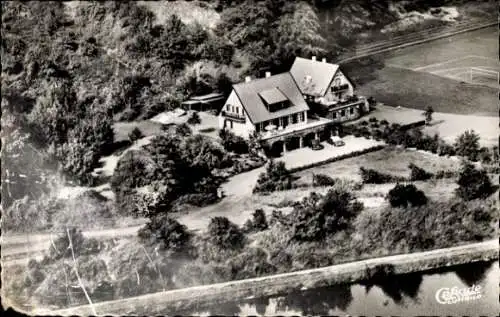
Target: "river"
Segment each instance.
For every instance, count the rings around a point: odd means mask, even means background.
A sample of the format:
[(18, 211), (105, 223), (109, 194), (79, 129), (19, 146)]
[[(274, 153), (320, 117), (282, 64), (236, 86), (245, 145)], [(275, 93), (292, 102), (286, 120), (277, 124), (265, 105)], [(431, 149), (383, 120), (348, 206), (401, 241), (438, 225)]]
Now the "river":
[[(446, 269), (397, 276), (389, 282), (379, 283), (367, 282), (349, 285), (348, 284), (302, 291), (274, 297), (254, 299), (241, 302), (233, 302), (205, 308), (199, 307), (193, 311), (175, 312), (181, 315), (290, 315), (298, 316), (311, 315), (327, 315), (400, 316), (497, 316), (499, 309), (499, 266), (497, 261), (462, 265)], [(475, 285), (480, 285), (481, 298), (452, 304), (439, 304), (436, 299), (436, 293), (440, 288), (449, 287), (468, 288)]]

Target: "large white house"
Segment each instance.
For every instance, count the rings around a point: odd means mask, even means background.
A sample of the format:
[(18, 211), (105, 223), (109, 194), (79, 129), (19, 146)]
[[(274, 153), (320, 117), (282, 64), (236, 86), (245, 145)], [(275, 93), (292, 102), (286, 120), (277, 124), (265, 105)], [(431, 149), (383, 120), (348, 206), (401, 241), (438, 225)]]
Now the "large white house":
[(233, 89), (220, 112), (219, 117), (219, 128), (231, 131), (235, 134), (246, 138), (255, 133), (264, 144), (272, 148), (277, 146), (284, 152), (294, 147), (301, 147), (313, 140), (331, 135), (334, 124), (357, 118), (365, 111), (369, 111), (367, 100), (354, 96), (354, 85), (340, 70), (338, 65), (329, 63), (324, 60), (319, 63), (314, 56), (312, 59), (297, 58), (289, 72), (273, 75), (267, 72), (265, 78), (252, 79), (248, 76), (244, 82), (233, 85)]

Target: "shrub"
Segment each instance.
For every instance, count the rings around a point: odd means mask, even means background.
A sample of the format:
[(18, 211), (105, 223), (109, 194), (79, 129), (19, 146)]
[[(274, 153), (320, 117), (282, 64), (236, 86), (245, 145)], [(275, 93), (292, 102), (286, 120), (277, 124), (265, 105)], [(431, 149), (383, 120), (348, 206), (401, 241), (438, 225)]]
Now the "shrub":
[(486, 147), (482, 147), (479, 151), (478, 158), (482, 163), (487, 164), (492, 162), (492, 156), (489, 149)]
[(380, 122), (381, 125), (389, 125), (389, 123), (386, 119), (382, 119)]
[(295, 240), (302, 241), (316, 241), (324, 239), (328, 234), (332, 234), (350, 227), (352, 222), (363, 208), (363, 205), (352, 195), (350, 191), (345, 191), (338, 189), (331, 189), (324, 195), (319, 195), (313, 192), (300, 203), (288, 217), (290, 221), (292, 235)]
[(245, 242), (245, 237), (242, 231), (235, 224), (231, 222), (225, 217), (215, 217), (210, 220), (208, 228), (208, 234), (212, 243), (222, 248), (237, 249), (242, 248)]
[(182, 137), (191, 136), (192, 134), (192, 130), (186, 123), (182, 123), (175, 126), (175, 133), (180, 136)]
[(413, 206), (418, 206), (425, 205), (428, 199), (422, 191), (417, 189), (415, 185), (411, 184), (407, 185), (397, 184), (394, 188), (390, 190), (387, 197), (392, 207), (408, 207), (408, 205)]
[(227, 151), (232, 152), (239, 154), (245, 154), (249, 152), (249, 144), (241, 137), (236, 135), (230, 131), (223, 129), (219, 131), (219, 136), (222, 142), (223, 147), (227, 150)]
[(273, 225), (278, 223), (281, 224), (286, 224), (288, 223), (286, 215), (285, 217), (282, 212), (278, 210), (273, 210), (270, 217), (269, 222), (270, 225)]
[(439, 170), (434, 176), (435, 179), (451, 178), (456, 176), (457, 173), (454, 171)]
[(268, 164), (265, 172), (260, 174), (256, 184), (253, 190), (254, 193), (267, 193), (280, 190), (285, 190), (293, 188), (293, 182), (290, 173), (286, 168), (284, 162), (275, 163), (272, 159)]
[(188, 117), (187, 123), (193, 125), (199, 124), (201, 123), (201, 119), (198, 113), (199, 112), (193, 112), (189, 118)]
[(368, 121), (364, 120), (362, 120), (362, 121), (358, 123), (362, 126), (368, 126)]
[(185, 250), (189, 243), (191, 235), (187, 230), (187, 227), (181, 224), (177, 221), (165, 215), (158, 216), (150, 218), (149, 222), (144, 227), (139, 230), (138, 235), (141, 242), (147, 245), (157, 245), (164, 249), (171, 250), (175, 252), (180, 252)]
[(49, 260), (55, 260), (63, 258), (71, 258), (74, 252), (75, 258), (81, 255), (95, 254), (102, 248), (102, 244), (94, 239), (88, 239), (84, 237), (80, 229), (73, 228), (68, 228), (68, 231), (61, 232), (51, 245), (49, 249)]
[(332, 186), (335, 184), (335, 180), (329, 176), (324, 174), (313, 174), (313, 177), (312, 186)]
[(134, 142), (143, 137), (144, 137), (143, 133), (141, 131), (138, 127), (135, 127), (128, 135), (130, 142)]
[(360, 169), (361, 179), (362, 177), (362, 182), (366, 184), (381, 184), (393, 182), (398, 180), (402, 180), (402, 178), (399, 178), (392, 175), (379, 172), (373, 169), (366, 169), (362, 166)]
[(262, 209), (256, 209), (253, 214), (252, 217), (253, 217), (251, 221), (251, 227), (246, 229), (250, 229), (251, 232), (255, 232), (262, 231), (268, 229), (268, 224), (265, 213)]
[(443, 142), (444, 143), (441, 143), (438, 150), (438, 154), (441, 156), (454, 156), (456, 153), (455, 149), (453, 146)]
[(245, 222), (244, 227), (244, 231), (247, 232), (257, 232), (262, 231), (268, 229), (268, 225), (265, 213), (262, 209), (258, 209), (254, 211), (252, 219), (249, 219)]
[(417, 207), (399, 208), (388, 207), (375, 214), (368, 211), (361, 213), (356, 222), (356, 230), (359, 234), (354, 237), (352, 248), (361, 254), (377, 249), (384, 250), (383, 252), (416, 252), (436, 248), (444, 248), (454, 246), (462, 242), (473, 242), (494, 237), (498, 223), (497, 209), (492, 201), (486, 207), (484, 201), (456, 202), (456, 198), (449, 201), (428, 202), (428, 204)]
[(472, 130), (466, 131), (457, 138), (455, 144), (455, 148), (457, 155), (465, 157), (473, 161), (476, 161), (479, 153), (479, 136)]
[(276, 272), (276, 267), (270, 264), (267, 260), (268, 255), (265, 251), (259, 248), (251, 247), (246, 249), (243, 253), (231, 258), (227, 261), (227, 265), (231, 274), (231, 280), (246, 279), (261, 276), (272, 274)]
[(413, 181), (422, 181), (427, 180), (433, 177), (433, 174), (428, 172), (412, 163), (409, 164), (410, 171), (411, 169), (410, 176), (410, 180)]
[(456, 190), (456, 194), (463, 199), (467, 201), (472, 200), (478, 198), (485, 198), (489, 196), (493, 191), (493, 187), (489, 178), (485, 170), (477, 170), (471, 163), (463, 161), (461, 169), (457, 183), (459, 186)]
[(374, 117), (371, 117), (367, 120), (371, 123), (374, 123), (378, 121), (378, 119)]

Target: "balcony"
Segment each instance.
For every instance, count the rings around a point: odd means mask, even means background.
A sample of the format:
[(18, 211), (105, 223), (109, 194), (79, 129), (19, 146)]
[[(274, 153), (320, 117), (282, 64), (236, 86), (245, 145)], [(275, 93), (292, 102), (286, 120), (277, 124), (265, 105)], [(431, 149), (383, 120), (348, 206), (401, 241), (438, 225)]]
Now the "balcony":
[(340, 101), (333, 103), (327, 104), (328, 110), (332, 110), (346, 107), (363, 103), (367, 102), (365, 97), (359, 97), (355, 95), (354, 95), (350, 97), (349, 97), (345, 100)]
[(241, 115), (233, 113), (227, 112), (223, 110), (221, 113), (221, 115), (231, 120), (236, 122), (245, 123), (246, 121), (246, 119), (244, 115)]

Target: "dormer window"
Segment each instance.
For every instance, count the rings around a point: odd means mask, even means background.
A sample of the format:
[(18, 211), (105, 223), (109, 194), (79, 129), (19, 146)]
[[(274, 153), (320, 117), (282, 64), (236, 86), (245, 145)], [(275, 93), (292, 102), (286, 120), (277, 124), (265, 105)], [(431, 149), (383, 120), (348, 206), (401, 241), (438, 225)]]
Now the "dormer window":
[(269, 112), (274, 112), (289, 107), (291, 104), (287, 97), (277, 88), (273, 88), (271, 89), (265, 90), (259, 93), (259, 95), (263, 101), (267, 108)]

